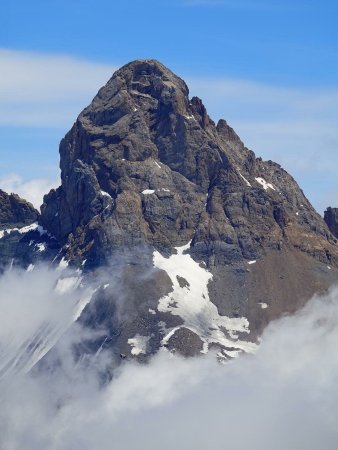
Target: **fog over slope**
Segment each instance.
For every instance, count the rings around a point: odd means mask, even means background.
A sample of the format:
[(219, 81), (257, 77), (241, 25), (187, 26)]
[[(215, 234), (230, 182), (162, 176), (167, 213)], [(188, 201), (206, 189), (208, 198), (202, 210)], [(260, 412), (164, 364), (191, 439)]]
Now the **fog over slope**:
[(55, 273), (41, 267), (29, 272), (8, 271), (0, 280), (0, 332), (1, 366), (5, 358), (18, 356), (22, 349), (20, 345), (48, 324), (50, 330), (58, 330), (56, 350), (45, 365), (26, 373), (27, 365), (19, 365), (0, 381), (0, 448), (8, 450), (43, 450), (142, 449), (207, 449), (299, 450), (336, 449), (338, 440), (336, 421), (338, 413), (338, 391), (337, 387), (338, 365), (337, 345), (338, 339), (338, 289), (334, 287), (326, 297), (312, 299), (297, 315), (271, 323), (263, 334), (261, 346), (255, 355), (245, 355), (224, 365), (217, 363), (213, 354), (199, 358), (184, 359), (162, 350), (146, 366), (129, 362), (118, 368), (112, 382), (102, 383), (102, 374), (110, 362), (108, 355), (103, 352), (74, 362), (71, 351), (72, 345), (87, 338), (89, 333), (78, 324), (66, 328), (76, 316), (73, 308), (93, 290), (74, 284), (70, 290), (55, 288), (59, 282)]

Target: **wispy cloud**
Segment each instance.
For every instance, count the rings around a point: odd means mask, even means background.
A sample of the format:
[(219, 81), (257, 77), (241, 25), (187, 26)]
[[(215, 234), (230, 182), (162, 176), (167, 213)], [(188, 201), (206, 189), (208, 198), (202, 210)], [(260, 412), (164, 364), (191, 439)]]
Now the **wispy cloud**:
[(337, 377), (338, 373), (337, 341), (338, 337), (338, 291), (333, 289), (325, 298), (312, 300), (305, 309), (293, 317), (287, 317), (271, 324), (264, 334), (261, 346), (256, 355), (244, 356), (225, 365), (216, 364), (215, 356), (191, 359), (180, 358), (165, 351), (160, 353), (147, 364), (124, 363), (116, 372), (113, 381), (100, 387), (97, 377), (98, 373), (108, 362), (108, 355), (101, 354), (75, 362), (70, 351), (72, 342), (92, 337), (77, 325), (73, 333), (65, 326), (73, 316), (73, 307), (80, 295), (77, 289), (60, 296), (56, 291), (58, 275), (40, 266), (32, 272), (10, 272), (0, 279), (0, 364), (25, 347), (33, 353), (37, 339), (29, 339), (48, 323), (59, 332), (55, 363), (31, 375), (23, 375), (16, 363), (10, 377), (0, 379), (0, 448), (16, 450), (92, 450), (96, 448), (130, 450), (187, 448), (217, 450), (224, 447), (235, 450), (283, 450), (287, 449), (336, 450), (338, 435), (336, 420), (338, 409)]
[(112, 65), (95, 63), (68, 56), (33, 53), (0, 49), (0, 64), (1, 68), (0, 91), (0, 125), (31, 126), (43, 126), (56, 127), (71, 124), (79, 112), (96, 93), (99, 88), (109, 79), (115, 69)]

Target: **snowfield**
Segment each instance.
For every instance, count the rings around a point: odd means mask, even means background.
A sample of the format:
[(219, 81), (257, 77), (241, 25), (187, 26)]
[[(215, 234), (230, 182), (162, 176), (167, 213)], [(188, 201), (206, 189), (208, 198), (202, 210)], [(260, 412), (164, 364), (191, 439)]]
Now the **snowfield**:
[(209, 300), (208, 283), (212, 278), (212, 274), (198, 263), (185, 251), (190, 248), (191, 242), (184, 246), (175, 248), (177, 253), (165, 258), (156, 250), (153, 255), (153, 262), (155, 267), (165, 271), (173, 282), (173, 291), (159, 300), (158, 311), (167, 312), (181, 317), (184, 321), (184, 325), (166, 330), (166, 334), (162, 341), (164, 346), (179, 328), (185, 327), (198, 335), (203, 342), (203, 353), (207, 353), (211, 343), (221, 344), (223, 351), (229, 357), (237, 356), (241, 352), (256, 352), (257, 344), (239, 338), (239, 334), (246, 334), (250, 333), (248, 320), (244, 317), (232, 318), (220, 315), (216, 306)]

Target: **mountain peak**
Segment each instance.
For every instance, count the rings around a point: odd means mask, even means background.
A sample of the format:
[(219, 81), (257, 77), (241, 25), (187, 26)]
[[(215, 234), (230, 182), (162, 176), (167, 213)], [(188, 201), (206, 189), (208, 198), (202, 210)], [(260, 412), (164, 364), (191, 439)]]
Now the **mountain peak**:
[[(95, 223), (102, 222), (105, 231), (100, 230), (95, 238), (108, 240), (114, 248), (124, 245), (131, 246), (148, 244), (169, 250), (192, 239), (193, 243), (191, 251), (201, 258), (213, 256), (219, 262), (226, 263), (243, 258), (255, 258), (264, 252), (265, 247), (280, 248), (280, 242), (311, 252), (308, 243), (308, 233), (316, 240), (324, 259), (333, 249), (332, 237), (323, 221), (313, 209), (296, 183), (278, 164), (263, 161), (245, 147), (234, 130), (222, 119), (215, 125), (199, 97), (189, 98), (189, 91), (184, 81), (158, 61), (145, 59), (131, 62), (117, 71), (84, 111), (60, 145), (62, 187), (47, 196), (42, 209), (42, 219), (53, 235), (62, 240), (70, 234), (82, 233)], [(147, 196), (148, 191), (155, 194), (151, 197)], [(102, 245), (95, 245), (103, 251)]]
[(154, 59), (138, 59), (129, 62), (116, 71), (115, 74), (121, 76), (126, 73), (130, 72), (145, 76), (149, 75), (154, 76), (154, 75), (166, 77), (166, 76), (178, 78), (171, 70), (158, 60)]
[(132, 89), (136, 87), (134, 83), (138, 83), (142, 86), (156, 85), (161, 80), (164, 82), (183, 89), (188, 95), (188, 88), (184, 81), (176, 75), (168, 68), (160, 62), (154, 59), (138, 59), (125, 65), (115, 72), (112, 78), (108, 83), (115, 78), (121, 78), (125, 80), (127, 88)]
[(187, 86), (184, 81), (159, 62), (155, 60), (138, 60), (128, 63), (120, 69), (116, 71), (106, 85), (100, 89), (97, 95), (92, 102), (82, 113), (79, 118), (85, 125), (92, 121), (96, 125), (112, 125), (115, 121), (128, 114), (138, 116), (142, 113), (149, 118), (154, 110), (166, 114), (173, 112), (174, 114), (189, 115), (189, 91)]
[[(28, 251), (40, 244), (46, 244), (45, 257), (57, 251), (55, 258), (69, 263), (79, 270), (95, 274), (96, 269), (114, 262), (115, 267), (107, 273), (120, 273), (121, 287), (98, 293), (98, 298), (88, 309), (85, 321), (110, 331), (114, 348), (124, 355), (135, 355), (129, 346), (137, 335), (149, 338), (149, 347), (154, 351), (163, 345), (188, 353), (197, 353), (214, 344), (222, 348), (224, 355), (232, 354), (230, 348), (243, 349), (242, 337), (253, 342), (268, 322), (286, 313), (296, 312), (315, 292), (324, 290), (338, 279), (338, 245), (322, 218), (315, 211), (294, 179), (276, 163), (258, 158), (244, 144), (225, 120), (220, 120), (216, 126), (199, 97), (189, 98), (189, 91), (184, 81), (156, 60), (136, 60), (119, 69), (82, 112), (60, 145), (61, 186), (45, 196), (41, 211), (41, 224), (54, 239), (30, 246), (31, 237), (26, 237), (27, 249), (26, 261), (35, 264)], [(123, 311), (112, 314), (119, 304)], [(227, 329), (223, 323), (229, 323), (236, 328)], [(127, 254), (128, 263), (119, 257)]]

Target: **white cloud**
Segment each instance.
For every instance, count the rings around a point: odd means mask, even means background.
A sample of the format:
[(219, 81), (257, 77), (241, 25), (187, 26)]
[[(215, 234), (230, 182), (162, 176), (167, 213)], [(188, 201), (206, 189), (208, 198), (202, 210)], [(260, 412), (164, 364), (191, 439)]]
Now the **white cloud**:
[(0, 124), (4, 125), (49, 127), (70, 126), (78, 114), (96, 93), (101, 86), (110, 78), (115, 69), (113, 65), (91, 62), (68, 56), (24, 52), (4, 49), (0, 49), (1, 80), (0, 85)]
[(43, 196), (48, 193), (50, 189), (55, 188), (60, 185), (60, 180), (37, 179), (27, 180), (23, 180), (23, 178), (16, 174), (10, 174), (0, 179), (0, 189), (1, 189), (8, 193), (15, 193), (24, 199), (32, 203), (38, 210), (43, 202)]
[[(94, 448), (128, 450), (188, 448), (218, 450), (225, 447), (234, 450), (272, 450), (296, 450), (303, 448), (310, 450), (336, 450), (338, 435), (336, 420), (338, 412), (338, 357), (336, 349), (338, 338), (338, 291), (336, 287), (325, 298), (312, 300), (306, 308), (294, 317), (287, 317), (270, 325), (263, 336), (263, 342), (256, 355), (242, 357), (223, 366), (216, 363), (214, 356), (185, 360), (162, 351), (147, 366), (128, 362), (118, 369), (112, 382), (105, 385), (99, 384), (96, 374), (107, 362), (108, 355), (97, 356), (92, 360), (72, 362), (69, 344), (81, 337), (81, 331), (64, 335), (54, 365), (31, 375), (14, 374), (0, 383), (0, 447), (13, 450), (41, 450), (47, 448), (53, 450), (90, 450)], [(0, 281), (0, 339), (1, 349), (7, 352), (13, 349), (12, 338), (15, 343), (29, 340), (29, 335), (46, 322), (62, 325), (72, 309), (72, 302), (67, 307), (67, 296), (59, 305), (55, 290), (56, 276), (41, 267), (30, 273), (8, 273)], [(0, 352), (2, 361), (5, 354)]]

